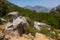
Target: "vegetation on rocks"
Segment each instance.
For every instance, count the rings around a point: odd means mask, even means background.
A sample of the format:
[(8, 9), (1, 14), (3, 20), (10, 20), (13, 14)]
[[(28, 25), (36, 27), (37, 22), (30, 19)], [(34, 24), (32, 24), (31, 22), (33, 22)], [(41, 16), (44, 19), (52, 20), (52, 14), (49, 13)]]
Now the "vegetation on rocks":
[(25, 33), (27, 34), (31, 33), (34, 37), (36, 32), (37, 32), (34, 28), (30, 26), (26, 26), (25, 29)]
[(57, 40), (58, 38), (58, 33), (54, 28), (48, 27), (42, 27), (40, 31), (38, 32), (45, 34), (45, 35)]

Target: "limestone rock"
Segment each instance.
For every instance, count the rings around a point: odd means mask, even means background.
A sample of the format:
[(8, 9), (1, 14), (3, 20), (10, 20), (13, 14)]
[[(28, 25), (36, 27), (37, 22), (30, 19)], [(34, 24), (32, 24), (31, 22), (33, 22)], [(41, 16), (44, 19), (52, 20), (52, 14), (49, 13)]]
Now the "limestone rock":
[(9, 21), (8, 19), (9, 22), (14, 22), (12, 21), (18, 17), (18, 12), (10, 12), (9, 14), (8, 12), (8, 17)]
[(1, 21), (6, 22), (6, 20), (2, 18), (0, 18), (0, 20), (3, 20)]
[(41, 27), (43, 27), (47, 26), (47, 24), (38, 22), (35, 21), (34, 24), (34, 28), (38, 30), (40, 30)]

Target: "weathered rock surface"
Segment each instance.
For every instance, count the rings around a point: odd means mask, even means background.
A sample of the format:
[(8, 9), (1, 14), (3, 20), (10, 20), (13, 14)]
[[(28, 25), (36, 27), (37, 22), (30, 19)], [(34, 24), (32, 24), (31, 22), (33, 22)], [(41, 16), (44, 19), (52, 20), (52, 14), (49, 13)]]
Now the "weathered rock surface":
[(6, 22), (6, 20), (2, 18), (0, 18), (0, 20), (3, 20), (1, 21)]
[[(22, 34), (23, 34), (24, 30), (24, 24), (28, 24), (26, 18), (27, 17), (19, 16), (18, 18), (18, 12), (12, 12), (8, 14), (8, 17), (10, 17), (8, 21), (7, 25), (5, 29), (5, 32), (9, 34), (13, 32), (13, 31), (17, 31), (17, 33)], [(11, 22), (11, 20), (12, 20), (12, 21)]]
[(49, 26), (45, 23), (43, 23), (35, 21), (34, 24), (34, 28), (38, 30), (42, 29), (40, 28), (43, 27)]

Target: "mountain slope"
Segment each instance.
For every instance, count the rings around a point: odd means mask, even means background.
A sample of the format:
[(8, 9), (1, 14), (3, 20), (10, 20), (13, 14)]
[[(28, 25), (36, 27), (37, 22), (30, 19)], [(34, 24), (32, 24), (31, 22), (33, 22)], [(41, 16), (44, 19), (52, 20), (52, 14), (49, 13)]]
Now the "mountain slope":
[(60, 5), (51, 9), (51, 12), (53, 12), (57, 14), (60, 14)]
[(0, 17), (5, 16), (6, 16), (7, 13), (14, 11), (18, 11), (17, 8), (21, 8), (13, 4), (6, 0), (0, 0)]
[(49, 9), (45, 7), (41, 6), (34, 6), (36, 7), (29, 6), (25, 6), (24, 8), (37, 11), (38, 12), (49, 12)]
[(58, 5), (58, 6), (54, 8), (50, 11), (51, 13), (52, 14), (53, 14), (58, 21), (59, 23), (59, 29), (60, 27), (60, 5)]
[(42, 13), (38, 12), (37, 14), (37, 12), (33, 10), (25, 9), (14, 4), (13, 4), (6, 0), (4, 1), (5, 0), (0, 0), (0, 6), (1, 4), (0, 9), (0, 17), (6, 18), (8, 17), (6, 17), (9, 12), (11, 12), (15, 11), (19, 12), (19, 15), (28, 17), (29, 18), (36, 21), (43, 22), (55, 27), (56, 25), (56, 27), (59, 26), (59, 22), (55, 17), (55, 16), (49, 13), (44, 13), (40, 12)]

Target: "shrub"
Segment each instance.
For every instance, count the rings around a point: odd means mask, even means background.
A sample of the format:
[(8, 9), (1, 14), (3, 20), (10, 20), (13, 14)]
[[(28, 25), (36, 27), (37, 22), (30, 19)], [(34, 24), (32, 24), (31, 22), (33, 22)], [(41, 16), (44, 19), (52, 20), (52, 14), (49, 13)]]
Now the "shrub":
[(0, 18), (0, 24), (3, 24), (3, 22)]
[(39, 32), (44, 34), (52, 38), (57, 39), (58, 39), (58, 35), (56, 30), (54, 28), (48, 27), (42, 27), (40, 31)]
[(29, 26), (26, 25), (24, 29), (25, 29), (25, 33), (30, 33), (34, 36), (36, 32), (36, 31), (33, 27)]

